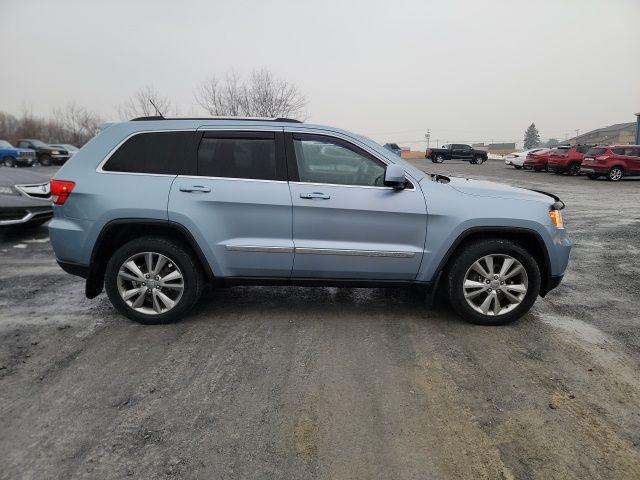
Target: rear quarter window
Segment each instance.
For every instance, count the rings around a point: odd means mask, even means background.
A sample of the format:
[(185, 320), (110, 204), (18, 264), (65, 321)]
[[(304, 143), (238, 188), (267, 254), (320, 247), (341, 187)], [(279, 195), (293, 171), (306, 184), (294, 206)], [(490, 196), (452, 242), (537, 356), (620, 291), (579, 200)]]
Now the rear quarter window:
[(186, 165), (186, 155), (189, 143), (193, 136), (193, 132), (153, 132), (136, 134), (125, 141), (111, 156), (101, 169), (110, 172), (120, 172), (175, 175), (182, 173)]
[(624, 155), (625, 149), (623, 148), (615, 148), (611, 150), (613, 151), (612, 152), (617, 155)]
[(586, 155), (589, 156), (595, 156), (602, 155), (605, 153), (606, 149), (604, 148), (592, 148), (588, 150)]

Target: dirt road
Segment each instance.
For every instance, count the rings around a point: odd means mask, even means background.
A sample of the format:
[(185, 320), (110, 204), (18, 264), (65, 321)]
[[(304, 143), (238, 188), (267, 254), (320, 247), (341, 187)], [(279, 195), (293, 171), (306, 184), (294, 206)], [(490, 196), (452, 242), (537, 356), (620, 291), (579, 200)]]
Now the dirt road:
[(556, 192), (566, 201), (565, 220), (575, 244), (565, 282), (516, 324), (491, 329), (461, 322), (444, 305), (427, 311), (421, 295), (415, 291), (368, 289), (242, 287), (210, 291), (189, 319), (174, 325), (151, 327), (134, 324), (115, 313), (104, 294), (91, 302), (84, 297), (82, 280), (64, 274), (55, 264), (45, 230), (0, 233), (0, 479), (90, 478), (323, 479), (534, 479), (640, 479), (640, 180), (615, 183), (513, 170), (494, 160), (480, 167), (457, 162), (440, 165), (418, 161), (425, 170), (493, 180)]

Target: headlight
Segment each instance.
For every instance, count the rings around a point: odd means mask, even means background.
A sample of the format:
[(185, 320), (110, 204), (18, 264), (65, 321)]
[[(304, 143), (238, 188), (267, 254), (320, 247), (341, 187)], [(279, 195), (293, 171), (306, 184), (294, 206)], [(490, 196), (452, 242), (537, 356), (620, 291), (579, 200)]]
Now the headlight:
[(563, 219), (562, 215), (561, 210), (550, 210), (549, 215), (553, 224), (559, 229), (563, 229), (564, 227)]
[(56, 155), (60, 153), (59, 151), (55, 150), (50, 152), (52, 153), (50, 154)]
[(10, 187), (4, 186), (0, 186), (0, 194), (10, 195), (14, 195), (14, 192), (12, 188)]

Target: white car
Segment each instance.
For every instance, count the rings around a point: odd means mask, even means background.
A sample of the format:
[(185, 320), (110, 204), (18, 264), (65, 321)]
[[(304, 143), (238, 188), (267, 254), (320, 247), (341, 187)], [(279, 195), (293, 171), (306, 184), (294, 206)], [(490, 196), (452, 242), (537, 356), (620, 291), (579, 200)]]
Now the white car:
[(70, 144), (52, 144), (51, 147), (56, 148), (67, 151), (69, 155), (69, 159), (79, 151), (79, 149), (78, 148)]
[(517, 170), (523, 168), (523, 164), (526, 158), (529, 153), (534, 153), (544, 149), (545, 148), (535, 148), (533, 149), (527, 150), (519, 152), (514, 152), (505, 156), (505, 164), (514, 166)]

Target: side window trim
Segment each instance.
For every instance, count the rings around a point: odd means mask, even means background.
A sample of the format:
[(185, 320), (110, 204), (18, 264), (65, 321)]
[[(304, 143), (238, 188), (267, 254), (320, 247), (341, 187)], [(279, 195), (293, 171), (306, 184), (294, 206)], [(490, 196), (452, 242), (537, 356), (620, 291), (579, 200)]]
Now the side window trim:
[[(229, 128), (230, 129), (202, 129), (198, 130), (197, 140), (194, 143), (194, 165), (192, 175), (184, 175), (203, 178), (246, 181), (271, 182), (280, 182), (287, 181), (287, 168), (285, 154), (284, 136), (282, 130), (249, 130)], [(200, 175), (198, 171), (198, 153), (201, 143), (204, 138), (239, 139), (273, 139), (275, 143), (276, 169), (276, 179), (271, 180), (267, 179), (260, 179), (229, 177), (216, 177), (204, 175)]]
[[(191, 128), (189, 129), (178, 129), (156, 130), (138, 131), (130, 133), (112, 148), (107, 154), (102, 161), (100, 161), (95, 170), (97, 173), (117, 175), (134, 175), (175, 177), (178, 175), (189, 174), (179, 172), (175, 174), (153, 173), (136, 172), (116, 171), (109, 171), (102, 169), (110, 159), (127, 141), (136, 136), (140, 135), (156, 133), (185, 132), (194, 132), (194, 137), (196, 137), (196, 129)], [(192, 138), (191, 146), (196, 145), (196, 149), (199, 142), (199, 139)], [(191, 152), (186, 155), (188, 155), (187, 161), (193, 163)], [(189, 168), (185, 169), (188, 173)]]
[[(353, 148), (357, 152), (378, 163), (385, 168), (393, 163), (382, 159), (347, 139), (339, 137), (327, 132), (307, 131), (285, 131), (284, 134), (286, 158), (289, 182), (313, 185), (324, 185), (345, 187), (352, 188), (369, 188), (393, 190), (393, 187), (383, 186), (352, 185), (311, 182), (300, 182), (293, 140), (303, 137), (309, 138), (313, 136), (318, 137), (324, 137), (339, 142), (343, 142)], [(410, 191), (415, 191), (415, 180), (407, 174), (407, 187), (403, 190)]]

